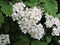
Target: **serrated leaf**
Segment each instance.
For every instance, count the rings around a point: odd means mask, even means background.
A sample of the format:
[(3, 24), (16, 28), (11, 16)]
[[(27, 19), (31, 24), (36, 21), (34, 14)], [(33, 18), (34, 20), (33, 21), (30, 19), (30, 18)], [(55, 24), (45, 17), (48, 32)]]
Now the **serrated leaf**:
[(8, 6), (3, 6), (1, 9), (1, 11), (5, 14), (7, 15), (5, 16), (11, 16), (11, 15), (13, 12), (12, 8), (13, 9), (11, 5), (6, 5)]
[(3, 23), (4, 22), (4, 18), (1, 12), (0, 13), (0, 23)]
[(44, 42), (41, 42), (37, 40), (33, 40), (31, 43), (31, 45), (48, 45)]
[(56, 15), (57, 9), (57, 2), (54, 0), (50, 1), (52, 0), (46, 0), (44, 6), (45, 10), (50, 14), (52, 15)]

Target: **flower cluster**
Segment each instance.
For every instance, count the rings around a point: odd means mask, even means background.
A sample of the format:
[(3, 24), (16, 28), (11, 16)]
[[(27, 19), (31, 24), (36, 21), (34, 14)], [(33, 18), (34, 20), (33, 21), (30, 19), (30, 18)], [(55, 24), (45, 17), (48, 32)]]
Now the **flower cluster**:
[[(42, 24), (40, 22), (38, 25), (35, 23), (39, 23), (37, 22), (41, 20), (41, 18), (44, 18), (42, 17), (43, 13), (44, 9), (43, 11), (41, 7), (39, 7), (39, 8), (35, 6), (34, 8), (30, 8), (26, 7), (26, 5), (22, 2), (19, 3), (15, 3), (13, 6), (13, 12), (12, 17), (13, 21), (18, 21), (16, 22), (20, 25), (18, 26), (21, 27), (21, 30), (24, 34), (29, 33), (33, 39), (34, 38), (40, 40), (43, 36), (45, 34), (44, 29)], [(53, 30), (54, 31), (50, 34), (52, 34), (52, 36), (59, 36), (60, 30), (60, 20), (57, 18), (52, 16), (47, 13), (44, 13), (45, 14), (46, 22), (43, 23), (46, 25), (46, 28), (50, 28), (53, 27), (52, 31)], [(42, 20), (42, 21), (43, 21), (44, 20)], [(54, 27), (54, 25), (55, 25), (55, 26)]]
[(39, 25), (35, 25), (30, 28), (32, 28), (30, 32), (29, 30), (29, 33), (31, 36), (32, 37), (39, 40), (42, 38), (45, 33), (44, 34), (44, 29), (42, 25), (40, 23)]
[[(54, 17), (48, 14), (48, 13), (44, 14), (46, 15), (45, 18), (46, 18), (46, 22), (45, 23), (46, 27), (50, 27), (49, 28), (53, 27), (53, 28), (52, 31), (53, 29), (52, 35), (55, 36), (59, 36), (60, 30), (60, 20), (56, 17)], [(56, 26), (53, 26), (54, 25)]]
[(0, 45), (3, 45), (10, 44), (9, 35), (7, 34), (8, 35), (1, 34), (0, 37)]
[[(44, 33), (44, 29), (41, 23), (39, 25), (35, 24), (38, 23), (39, 19), (40, 21), (42, 17), (42, 12), (40, 8), (36, 7), (32, 8), (25, 7), (26, 5), (25, 4), (21, 2), (22, 3), (17, 3), (14, 5), (13, 6), (13, 12), (12, 17), (13, 21), (16, 21), (16, 19), (19, 25), (20, 28), (21, 26), (22, 31), (24, 34), (28, 33), (32, 36), (31, 37), (35, 38), (39, 40), (43, 37)], [(24, 8), (25, 8), (25, 9), (24, 10)]]

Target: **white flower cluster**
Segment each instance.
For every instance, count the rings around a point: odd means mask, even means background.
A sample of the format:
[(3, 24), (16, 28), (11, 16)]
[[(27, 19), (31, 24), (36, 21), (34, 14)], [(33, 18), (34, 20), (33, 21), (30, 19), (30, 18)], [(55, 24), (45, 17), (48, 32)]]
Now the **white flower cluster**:
[(8, 35), (1, 34), (0, 37), (0, 45), (3, 45), (10, 44), (9, 35), (7, 34)]
[(53, 26), (54, 22), (54, 17), (50, 15), (47, 13), (45, 15), (46, 21), (45, 23), (46, 27), (52, 28), (51, 27)]
[(21, 1), (21, 3), (17, 3), (14, 5), (13, 6), (13, 14), (12, 15), (13, 21), (18, 20), (19, 20), (19, 18), (23, 17), (25, 14), (24, 10), (23, 12), (25, 5), (25, 3), (24, 5)]
[(57, 27), (53, 27), (53, 30), (52, 35), (55, 36), (59, 36), (60, 32), (60, 27), (55, 28)]
[(45, 14), (46, 16), (45, 15), (46, 21), (46, 23), (45, 21), (46, 27), (52, 27), (55, 23), (56, 26), (60, 26), (60, 20), (59, 19), (55, 17), (55, 18), (47, 13)]
[[(44, 15), (46, 15), (45, 18), (46, 18), (46, 22), (45, 23), (46, 27), (50, 27), (49, 28), (53, 27), (53, 28), (52, 31), (53, 29), (52, 35), (55, 36), (59, 36), (60, 32), (60, 20), (57, 18), (52, 16), (47, 13)], [(56, 27), (54, 26), (52, 25), (56, 25)]]
[(43, 37), (44, 33), (44, 29), (42, 25), (40, 23), (39, 25), (35, 25), (30, 28), (32, 28), (29, 32), (29, 34), (32, 35), (30, 36), (39, 40)]
[(19, 25), (20, 28), (21, 26), (22, 31), (24, 34), (29, 33), (33, 39), (34, 38), (35, 38), (39, 40), (43, 37), (44, 33), (44, 29), (42, 25), (43, 24), (36, 25), (36, 22), (37, 24), (40, 19), (41, 21), (42, 16), (42, 12), (40, 8), (34, 7), (35, 8), (30, 8), (26, 7), (24, 10), (24, 8), (26, 5), (22, 2), (18, 3), (17, 2), (14, 6), (13, 4), (13, 12), (12, 17), (13, 21), (16, 21), (16, 19)]

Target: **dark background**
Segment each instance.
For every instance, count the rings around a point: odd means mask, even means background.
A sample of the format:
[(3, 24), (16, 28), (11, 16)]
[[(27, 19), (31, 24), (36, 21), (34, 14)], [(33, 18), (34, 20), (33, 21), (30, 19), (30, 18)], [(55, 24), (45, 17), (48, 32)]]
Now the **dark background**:
[(56, 0), (58, 5), (58, 10), (57, 14), (60, 13), (60, 0)]

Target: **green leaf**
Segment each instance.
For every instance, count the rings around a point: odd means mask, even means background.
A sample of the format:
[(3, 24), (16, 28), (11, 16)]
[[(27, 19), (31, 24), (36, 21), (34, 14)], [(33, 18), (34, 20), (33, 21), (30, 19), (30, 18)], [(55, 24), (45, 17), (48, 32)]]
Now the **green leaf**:
[(43, 3), (47, 0), (40, 0), (40, 2), (44, 2)]
[(1, 12), (0, 13), (0, 23), (3, 23), (4, 22), (4, 18)]
[(47, 44), (51, 42), (51, 36), (46, 36), (46, 42)]
[(56, 14), (55, 17), (60, 18), (60, 13), (58, 14)]
[(13, 5), (15, 3), (22, 2), (22, 0), (12, 0)]
[(16, 42), (12, 45), (27, 45), (27, 43), (20, 40)]
[(0, 6), (4, 6), (9, 4), (9, 2), (7, 1), (0, 0)]
[(21, 40), (26, 42), (26, 41), (30, 40), (29, 39), (28, 35), (21, 34), (20, 37)]
[[(26, 1), (26, 5), (30, 6), (31, 7), (37, 6), (39, 4), (39, 0), (29, 0), (29, 1)], [(29, 1), (31, 1), (29, 2)]]
[(12, 0), (15, 2), (19, 2), (23, 0), (21, 0)]
[(44, 6), (45, 10), (50, 14), (54, 16), (55, 14), (56, 16), (57, 8), (57, 2), (54, 0), (50, 1), (52, 0), (46, 0)]
[(10, 28), (8, 24), (8, 22), (5, 26), (4, 24), (4, 29), (5, 33), (8, 33)]
[(7, 15), (5, 16), (11, 16), (12, 12), (13, 14), (13, 9), (12, 11), (13, 7), (10, 5), (6, 5), (8, 6), (3, 6), (1, 9), (1, 11), (5, 14)]
[(31, 45), (48, 45), (44, 42), (41, 42), (37, 40), (33, 40), (31, 43)]

